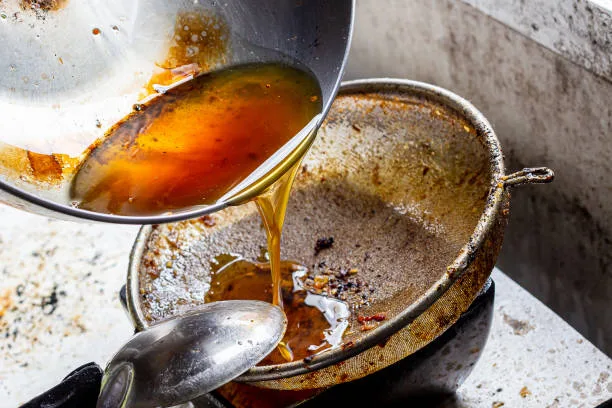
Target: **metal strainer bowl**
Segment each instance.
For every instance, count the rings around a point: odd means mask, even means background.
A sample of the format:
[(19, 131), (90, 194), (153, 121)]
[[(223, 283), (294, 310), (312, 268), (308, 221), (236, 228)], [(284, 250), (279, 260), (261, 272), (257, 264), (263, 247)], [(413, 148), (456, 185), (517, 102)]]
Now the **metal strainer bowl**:
[[(356, 268), (359, 278), (368, 285), (367, 302), (362, 302), (352, 319), (354, 330), (344, 336), (342, 346), (325, 351), (306, 359), (278, 365), (254, 367), (237, 379), (265, 388), (292, 390), (320, 388), (357, 379), (395, 363), (423, 347), (451, 326), (468, 307), (491, 273), (501, 246), (509, 210), (509, 187), (524, 183), (542, 183), (551, 181), (554, 175), (548, 168), (526, 169), (506, 176), (500, 145), (489, 123), (475, 107), (455, 94), (434, 86), (407, 80), (376, 79), (349, 82), (344, 84), (297, 178), (289, 204), (282, 242), (282, 256), (314, 269), (323, 261), (327, 267)], [(255, 260), (266, 240), (255, 207), (247, 205), (224, 210), (204, 219), (143, 228), (134, 245), (128, 276), (127, 292), (129, 312), (137, 329), (143, 329), (156, 321), (197, 307), (203, 303), (210, 279), (209, 259), (220, 253), (236, 253)], [(358, 316), (382, 312), (388, 317), (373, 330), (361, 331), (355, 320)], [(334, 236), (333, 247), (317, 254), (313, 249), (315, 241), (322, 236)]]

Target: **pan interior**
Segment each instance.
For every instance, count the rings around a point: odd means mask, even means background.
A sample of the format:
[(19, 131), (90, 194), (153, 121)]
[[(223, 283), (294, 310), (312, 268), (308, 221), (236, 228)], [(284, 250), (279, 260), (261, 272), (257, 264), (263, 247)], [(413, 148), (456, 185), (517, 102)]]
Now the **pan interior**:
[[(291, 195), (282, 241), (282, 257), (309, 267), (309, 274), (316, 275), (324, 269), (358, 271), (353, 278), (360, 281), (360, 290), (351, 292), (346, 300), (353, 309), (349, 328), (344, 337), (344, 343), (353, 341), (366, 334), (356, 317), (385, 312), (389, 321), (418, 298), (440, 278), (472, 233), (483, 210), (491, 181), (487, 151), (480, 134), (456, 112), (436, 102), (417, 95), (390, 92), (345, 94), (338, 97), (299, 173)], [(249, 260), (257, 260), (266, 242), (264, 230), (254, 204), (224, 209), (211, 216), (179, 223), (154, 226), (147, 238), (145, 248), (139, 262), (137, 285), (141, 295), (137, 302), (147, 325), (203, 305), (211, 280), (211, 260), (217, 255), (225, 253), (237, 254)], [(317, 253), (314, 249), (317, 239), (334, 237), (333, 246)]]

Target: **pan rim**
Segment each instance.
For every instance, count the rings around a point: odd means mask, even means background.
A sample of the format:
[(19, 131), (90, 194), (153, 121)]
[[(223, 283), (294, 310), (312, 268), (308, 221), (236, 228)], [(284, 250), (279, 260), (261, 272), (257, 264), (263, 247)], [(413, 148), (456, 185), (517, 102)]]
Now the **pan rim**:
[[(452, 92), (443, 88), (419, 81), (391, 78), (374, 78), (348, 81), (341, 83), (338, 97), (355, 94), (403, 92), (432, 99), (456, 111), (470, 122), (481, 136), (489, 156), (490, 176), (490, 188), (483, 211), (468, 241), (461, 249), (442, 277), (414, 302), (398, 314), (355, 341), (350, 348), (338, 347), (314, 356), (307, 363), (301, 360), (281, 364), (256, 367), (250, 369), (234, 380), (242, 382), (254, 382), (276, 380), (303, 374), (321, 369), (350, 358), (379, 343), (411, 323), (439, 299), (463, 274), (471, 263), (497, 219), (496, 215), (503, 200), (505, 169), (500, 143), (491, 125), (481, 112), (467, 100)], [(130, 255), (127, 280), (127, 299), (128, 313), (137, 330), (142, 330), (148, 327), (142, 311), (138, 303), (138, 268), (152, 227), (148, 225), (140, 229)]]

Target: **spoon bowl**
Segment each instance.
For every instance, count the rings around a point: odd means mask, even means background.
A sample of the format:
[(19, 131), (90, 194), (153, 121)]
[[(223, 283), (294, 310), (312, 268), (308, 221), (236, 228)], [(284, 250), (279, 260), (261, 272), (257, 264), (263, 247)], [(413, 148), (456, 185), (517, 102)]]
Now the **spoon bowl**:
[(187, 402), (232, 380), (259, 362), (274, 349), (285, 333), (287, 322), (285, 315), (279, 308), (268, 303), (257, 301), (225, 301), (206, 304), (201, 308), (176, 318), (169, 319), (135, 335), (115, 355), (106, 368), (97, 408), (172, 406)]

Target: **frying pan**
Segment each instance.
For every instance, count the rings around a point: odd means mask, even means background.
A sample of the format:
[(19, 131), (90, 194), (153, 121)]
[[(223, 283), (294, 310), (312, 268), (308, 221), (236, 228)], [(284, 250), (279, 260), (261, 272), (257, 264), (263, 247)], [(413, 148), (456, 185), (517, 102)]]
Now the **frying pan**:
[[(236, 196), (223, 202), (150, 217), (124, 217), (81, 210), (72, 204), (68, 193), (70, 181), (87, 148), (150, 94), (142, 95), (143, 89), (156, 86), (154, 79), (161, 69), (163, 75), (184, 71), (184, 78), (230, 66), (251, 63), (286, 63), (310, 71), (318, 80), (322, 93), (323, 111), (314, 125), (320, 125), (337, 91), (346, 61), (352, 30), (353, 0), (324, 1), (244, 0), (143, 0), (2, 0), (0, 4), (0, 145), (0, 202), (28, 211), (54, 217), (120, 223), (142, 224), (176, 221), (216, 211), (243, 198)], [(283, 163), (267, 181), (277, 179), (291, 163)], [(303, 143), (294, 149), (307, 149), (314, 138), (297, 136)]]
[[(282, 242), (282, 256), (315, 270), (323, 262), (330, 268), (357, 268), (359, 278), (368, 289), (352, 318), (352, 328), (344, 336), (342, 345), (302, 360), (276, 365), (254, 367), (236, 380), (267, 388), (289, 390), (315, 389), (358, 379), (392, 364), (422, 348), (450, 327), (470, 305), (490, 274), (499, 252), (509, 212), (510, 188), (521, 184), (550, 182), (555, 175), (547, 168), (529, 168), (506, 176), (500, 144), (490, 124), (473, 105), (449, 91), (420, 82), (388, 79), (371, 79), (344, 83), (312, 148), (304, 160), (291, 195)], [(134, 245), (127, 280), (128, 309), (135, 326), (140, 330), (159, 320), (201, 306), (210, 283), (210, 259), (220, 253), (236, 253), (248, 259), (256, 259), (266, 239), (256, 209), (251, 205), (227, 208), (205, 219), (142, 228)], [(388, 317), (371, 331), (360, 331), (357, 316), (383, 312)], [(318, 253), (312, 249), (318, 238), (334, 236), (334, 246)]]

